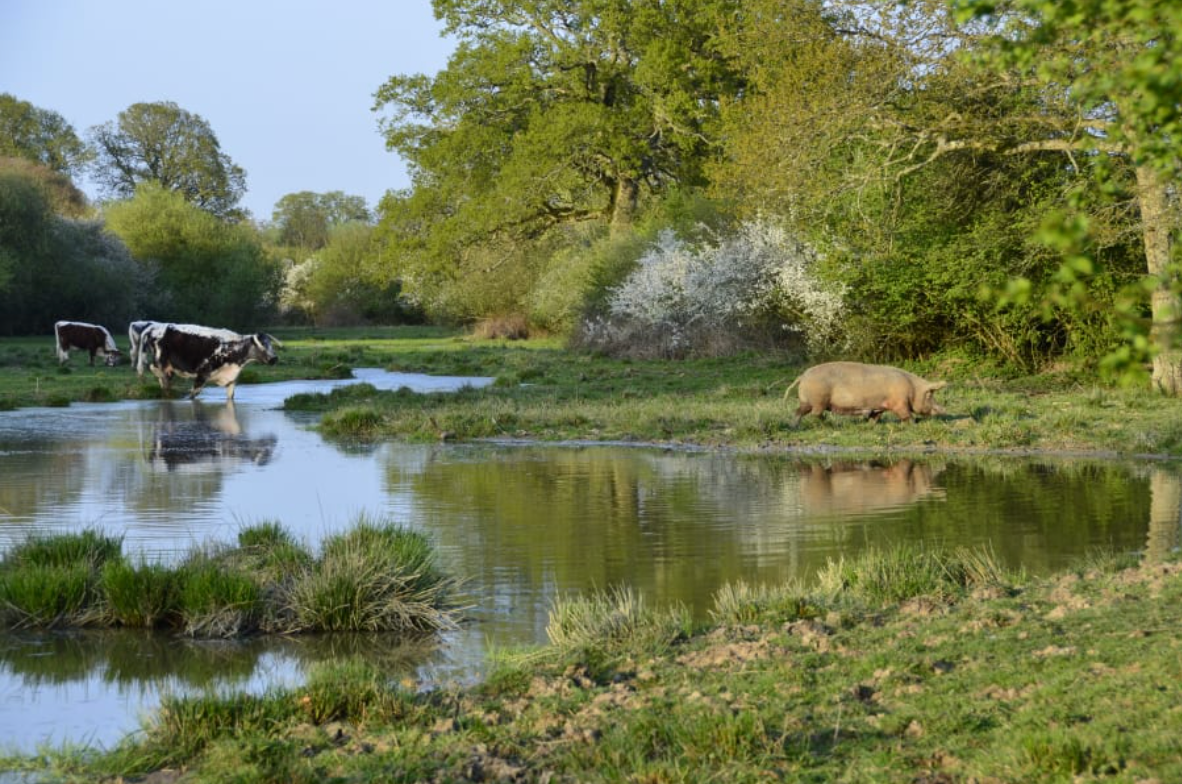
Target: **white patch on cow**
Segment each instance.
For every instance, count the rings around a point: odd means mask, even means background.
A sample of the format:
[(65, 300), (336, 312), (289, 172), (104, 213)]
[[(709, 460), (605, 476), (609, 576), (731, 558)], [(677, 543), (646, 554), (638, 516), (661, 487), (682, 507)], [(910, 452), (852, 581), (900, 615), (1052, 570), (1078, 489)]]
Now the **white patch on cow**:
[(226, 363), (209, 375), (209, 380), (220, 387), (224, 387), (236, 381), (243, 367), (243, 366), (236, 363)]
[(231, 330), (220, 328), (215, 328), (192, 324), (172, 324), (173, 329), (200, 336), (216, 338), (222, 340), (233, 340), (242, 338), (243, 336)]

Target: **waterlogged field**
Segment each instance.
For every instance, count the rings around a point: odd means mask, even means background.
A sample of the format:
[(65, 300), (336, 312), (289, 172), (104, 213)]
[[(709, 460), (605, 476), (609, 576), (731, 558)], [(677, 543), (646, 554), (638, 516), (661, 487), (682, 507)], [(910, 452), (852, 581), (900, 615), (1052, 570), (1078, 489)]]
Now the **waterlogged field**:
[[(784, 400), (784, 389), (805, 367), (785, 357), (763, 354), (689, 361), (621, 361), (564, 349), (559, 340), (481, 341), (447, 329), (411, 327), (341, 330), (293, 329), (274, 331), (283, 342), (279, 365), (246, 367), (242, 384), (289, 380), (348, 378), (354, 366), (452, 376), (485, 376), (497, 379), (490, 388), (438, 395), (379, 392), (360, 387), (326, 396), (306, 396), (289, 402), (289, 408), (325, 411), (324, 430), (350, 437), (388, 437), (412, 440), (503, 438), (679, 443), (711, 447), (774, 448), (840, 447), (870, 451), (943, 449), (1042, 451), (1098, 451), (1132, 455), (1182, 455), (1182, 400), (1165, 398), (1148, 390), (1106, 387), (1085, 373), (1065, 371), (1023, 378), (958, 358), (937, 359), (907, 367), (927, 378), (950, 382), (937, 396), (948, 413), (913, 425), (899, 423), (888, 413), (877, 426), (855, 417), (807, 418), (793, 429), (795, 399)], [(138, 380), (128, 365), (89, 368), (76, 352), (66, 367), (58, 367), (51, 338), (10, 338), (0, 341), (0, 408), (159, 397), (155, 379)], [(225, 392), (209, 387), (201, 399), (220, 401)]]
[[(66, 748), (0, 758), (0, 768), (65, 780), (151, 776), (158, 781), (646, 780), (1053, 781), (1071, 780), (1168, 781), (1182, 779), (1182, 650), (1173, 632), (1182, 620), (1178, 481), (1154, 481), (1182, 451), (1182, 404), (1144, 391), (1113, 389), (1071, 372), (1015, 378), (948, 357), (907, 368), (950, 385), (938, 397), (949, 413), (913, 425), (835, 417), (791, 427), (795, 406), (782, 392), (803, 367), (768, 354), (683, 362), (624, 362), (564, 350), (557, 341), (478, 341), (452, 331), (336, 331), (280, 331), (281, 364), (249, 370), (248, 381), (346, 377), (352, 367), (496, 378), (491, 386), (442, 394), (352, 386), (288, 399), (287, 410), (323, 413), (320, 430), (347, 452), (374, 441), (617, 441), (739, 451), (751, 459), (795, 449), (823, 456), (853, 451), (870, 454), (929, 452), (1081, 452), (1096, 458), (1149, 456), (1146, 546), (1087, 557), (1066, 571), (1032, 575), (1004, 566), (993, 549), (872, 545), (783, 584), (735, 579), (718, 589), (704, 614), (676, 606), (653, 606), (632, 589), (556, 597), (545, 623), (547, 646), (495, 651), (496, 665), (480, 685), (441, 688), (347, 655), (316, 666), (302, 683), (264, 692), (168, 696), (139, 733), (108, 749)], [(0, 340), (0, 400), (13, 407), (157, 396), (154, 382), (139, 383), (128, 366), (89, 369), (76, 355), (67, 370), (58, 369), (50, 341)], [(507, 521), (522, 502), (504, 499), (506, 486), (527, 487), (537, 473), (519, 468), (490, 476), (476, 464), (464, 484), (464, 498), (486, 497)], [(1079, 506), (1042, 504), (1046, 489), (1013, 513), (1037, 521), (1077, 517)], [(516, 523), (498, 532), (525, 547), (553, 546), (554, 525), (524, 534)], [(587, 559), (586, 541), (572, 525), (563, 544)], [(983, 498), (973, 519), (985, 527), (998, 508)], [(849, 501), (826, 468), (827, 500)], [(470, 532), (457, 526), (452, 536), (474, 548)], [(437, 491), (455, 500), (454, 476)], [(210, 388), (201, 398), (221, 404), (223, 392)], [(1019, 535), (1005, 546), (1024, 549)]]

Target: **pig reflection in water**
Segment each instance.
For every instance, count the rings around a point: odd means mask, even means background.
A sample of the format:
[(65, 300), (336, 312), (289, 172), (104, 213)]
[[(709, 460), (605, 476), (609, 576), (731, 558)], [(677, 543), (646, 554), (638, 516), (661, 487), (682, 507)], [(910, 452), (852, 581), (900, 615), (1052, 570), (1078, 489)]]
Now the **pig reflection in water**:
[(264, 466), (271, 460), (278, 439), (272, 434), (251, 438), (243, 433), (232, 402), (212, 410), (199, 403), (186, 404), (181, 408), (193, 410), (193, 419), (179, 416), (180, 410), (167, 402), (161, 405), (159, 420), (155, 423), (153, 435), (148, 452), (148, 460), (154, 466), (163, 465), (169, 472), (180, 466), (231, 461), (245, 461)]
[(944, 468), (904, 459), (889, 465), (851, 462), (804, 466), (801, 471), (800, 501), (805, 514), (819, 516), (859, 515), (888, 510), (914, 503), (926, 497), (940, 498), (944, 497), (944, 488), (934, 486), (934, 479)]

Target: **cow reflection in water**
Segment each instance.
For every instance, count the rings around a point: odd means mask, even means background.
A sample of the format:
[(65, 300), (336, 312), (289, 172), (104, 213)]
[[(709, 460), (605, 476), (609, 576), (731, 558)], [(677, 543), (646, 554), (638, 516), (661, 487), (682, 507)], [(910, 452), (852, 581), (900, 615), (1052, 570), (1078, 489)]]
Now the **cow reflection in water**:
[(911, 504), (928, 497), (937, 498), (944, 497), (944, 488), (935, 486), (934, 480), (944, 467), (904, 459), (890, 464), (855, 462), (833, 463), (825, 465), (816, 464), (802, 467), (801, 504), (808, 515), (827, 516), (859, 516), (893, 509)]
[[(231, 461), (243, 461), (265, 466), (271, 459), (278, 439), (272, 434), (251, 438), (244, 433), (237, 417), (233, 403), (218, 407), (208, 408), (198, 402), (178, 408), (165, 401), (160, 408), (160, 417), (155, 425), (147, 459), (154, 465), (162, 464), (170, 471), (182, 466)], [(191, 411), (192, 418), (185, 417)]]

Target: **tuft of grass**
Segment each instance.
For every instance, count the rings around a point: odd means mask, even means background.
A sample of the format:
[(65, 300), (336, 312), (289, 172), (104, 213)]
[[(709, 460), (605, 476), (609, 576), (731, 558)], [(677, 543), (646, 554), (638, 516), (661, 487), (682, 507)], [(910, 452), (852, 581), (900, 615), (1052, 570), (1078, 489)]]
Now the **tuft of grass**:
[(822, 609), (818, 602), (810, 597), (802, 584), (794, 581), (780, 586), (752, 586), (743, 581), (725, 584), (715, 593), (714, 606), (709, 615), (715, 623), (721, 625), (737, 625), (783, 623), (815, 617), (821, 614)]
[(948, 601), (964, 594), (968, 587), (1006, 587), (1011, 580), (991, 553), (959, 550), (951, 554), (912, 546), (900, 546), (884, 550), (870, 549), (859, 554), (856, 558), (832, 560), (817, 573), (817, 584), (821, 593), (835, 598), (841, 596), (879, 605), (895, 603), (918, 597), (925, 597), (940, 601)]
[(111, 622), (121, 626), (137, 628), (153, 628), (162, 624), (176, 613), (178, 599), (177, 576), (173, 571), (162, 565), (143, 562), (133, 564), (120, 560), (107, 562), (102, 569), (100, 587), (105, 598), (107, 613)]
[(79, 565), (98, 569), (107, 561), (121, 557), (122, 537), (110, 536), (93, 529), (87, 529), (77, 533), (36, 535), (12, 547), (0, 562), (0, 569), (16, 566), (70, 566)]
[(383, 423), (383, 413), (373, 406), (350, 406), (330, 412), (323, 417), (319, 427), (326, 433), (339, 436), (344, 435), (365, 438), (371, 438), (377, 435)]
[(261, 592), (257, 583), (245, 574), (228, 570), (217, 560), (200, 552), (183, 564), (178, 574), (179, 592), (179, 610), (184, 634), (195, 637), (225, 638), (239, 636), (256, 630), (260, 609)]
[(71, 625), (83, 625), (89, 620), (88, 613), (94, 594), (94, 570), (84, 563), (60, 564), (25, 563), (0, 573), (0, 616), (8, 627), (50, 628)]
[(547, 653), (562, 659), (576, 658), (588, 663), (603, 663), (627, 653), (663, 651), (675, 642), (688, 636), (691, 628), (691, 617), (684, 607), (676, 606), (661, 610), (647, 607), (642, 595), (628, 587), (618, 587), (605, 591), (597, 591), (587, 595), (556, 598), (552, 605), (546, 630), (550, 645)]
[(363, 519), (354, 529), (326, 540), (321, 557), (316, 564), (296, 578), (287, 594), (287, 612), (293, 620), (292, 631), (395, 631), (407, 633), (432, 633), (455, 627), (451, 597), (457, 585), (438, 571), (430, 544), (422, 534), (390, 525), (376, 525)]

